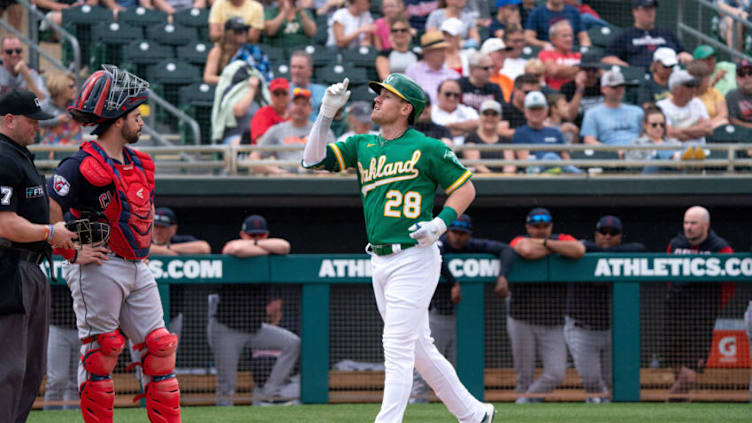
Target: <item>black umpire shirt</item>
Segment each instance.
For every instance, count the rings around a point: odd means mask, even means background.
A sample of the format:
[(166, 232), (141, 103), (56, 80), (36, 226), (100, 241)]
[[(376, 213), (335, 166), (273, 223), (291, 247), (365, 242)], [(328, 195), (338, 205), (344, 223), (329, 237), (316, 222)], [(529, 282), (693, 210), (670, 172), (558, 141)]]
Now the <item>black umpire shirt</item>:
[[(11, 211), (35, 224), (49, 224), (49, 202), (45, 187), (45, 179), (38, 171), (33, 163), (34, 155), (25, 147), (18, 144), (3, 134), (0, 134), (0, 211)], [(45, 240), (31, 243), (12, 243), (12, 248), (21, 248), (41, 252), (50, 247)]]

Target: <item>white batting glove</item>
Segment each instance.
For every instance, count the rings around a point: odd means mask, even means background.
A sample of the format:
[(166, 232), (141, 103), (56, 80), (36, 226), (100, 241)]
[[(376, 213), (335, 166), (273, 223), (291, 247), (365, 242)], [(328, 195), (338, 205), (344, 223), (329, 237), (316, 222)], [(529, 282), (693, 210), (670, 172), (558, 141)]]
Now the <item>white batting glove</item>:
[(439, 238), (447, 229), (445, 222), (441, 218), (437, 217), (430, 221), (419, 222), (412, 225), (409, 229), (410, 233), (409, 236), (417, 241), (421, 247), (426, 247), (431, 245), (439, 239)]
[(330, 85), (326, 90), (321, 106), (321, 112), (325, 118), (334, 118), (338, 110), (346, 104), (349, 98), (351, 93), (348, 89), (349, 79), (345, 78), (343, 82)]

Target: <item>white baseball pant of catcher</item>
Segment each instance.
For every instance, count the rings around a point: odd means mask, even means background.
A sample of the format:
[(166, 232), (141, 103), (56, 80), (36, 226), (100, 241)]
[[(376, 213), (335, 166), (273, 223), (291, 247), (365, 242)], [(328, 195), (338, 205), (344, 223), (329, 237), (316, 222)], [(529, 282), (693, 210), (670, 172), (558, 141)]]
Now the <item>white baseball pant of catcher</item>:
[(441, 256), (438, 248), (435, 244), (425, 248), (417, 246), (386, 256), (371, 255), (373, 275), (372, 283), (378, 309), (384, 322), (383, 343), (385, 362), (384, 394), (381, 409), (376, 418), (375, 423), (401, 423), (411, 392), (414, 366), (421, 375), (460, 423), (478, 423), (484, 418), (486, 411), (483, 404), (473, 397), (461, 383), (454, 368), (435, 346), (431, 337), (428, 316), (428, 307), (439, 279), (441, 262)]

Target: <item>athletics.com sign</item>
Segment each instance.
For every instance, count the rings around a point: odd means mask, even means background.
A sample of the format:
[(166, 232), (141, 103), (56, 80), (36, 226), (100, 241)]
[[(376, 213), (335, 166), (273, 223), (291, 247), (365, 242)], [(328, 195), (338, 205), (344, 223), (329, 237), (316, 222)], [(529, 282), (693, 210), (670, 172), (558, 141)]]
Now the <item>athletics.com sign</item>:
[(678, 256), (680, 257), (642, 258), (599, 258), (594, 269), (594, 276), (606, 278), (611, 277), (708, 277), (727, 276), (731, 277), (752, 276), (752, 258), (730, 257), (722, 261), (719, 257)]

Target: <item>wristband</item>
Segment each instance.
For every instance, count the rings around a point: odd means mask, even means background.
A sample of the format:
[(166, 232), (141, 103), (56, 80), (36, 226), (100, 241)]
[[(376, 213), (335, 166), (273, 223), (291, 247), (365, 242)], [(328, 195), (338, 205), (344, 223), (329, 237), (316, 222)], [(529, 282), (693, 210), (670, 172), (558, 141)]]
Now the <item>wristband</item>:
[(46, 240), (47, 240), (48, 243), (51, 243), (54, 236), (54, 232), (55, 230), (54, 225), (50, 225), (52, 224), (48, 225), (45, 233), (47, 236)]
[(49, 235), (50, 229), (49, 231), (49, 226), (45, 226), (44, 229), (44, 240), (49, 240)]
[(438, 217), (442, 219), (448, 228), (457, 218), (459, 214), (452, 208), (446, 205), (439, 214)]

